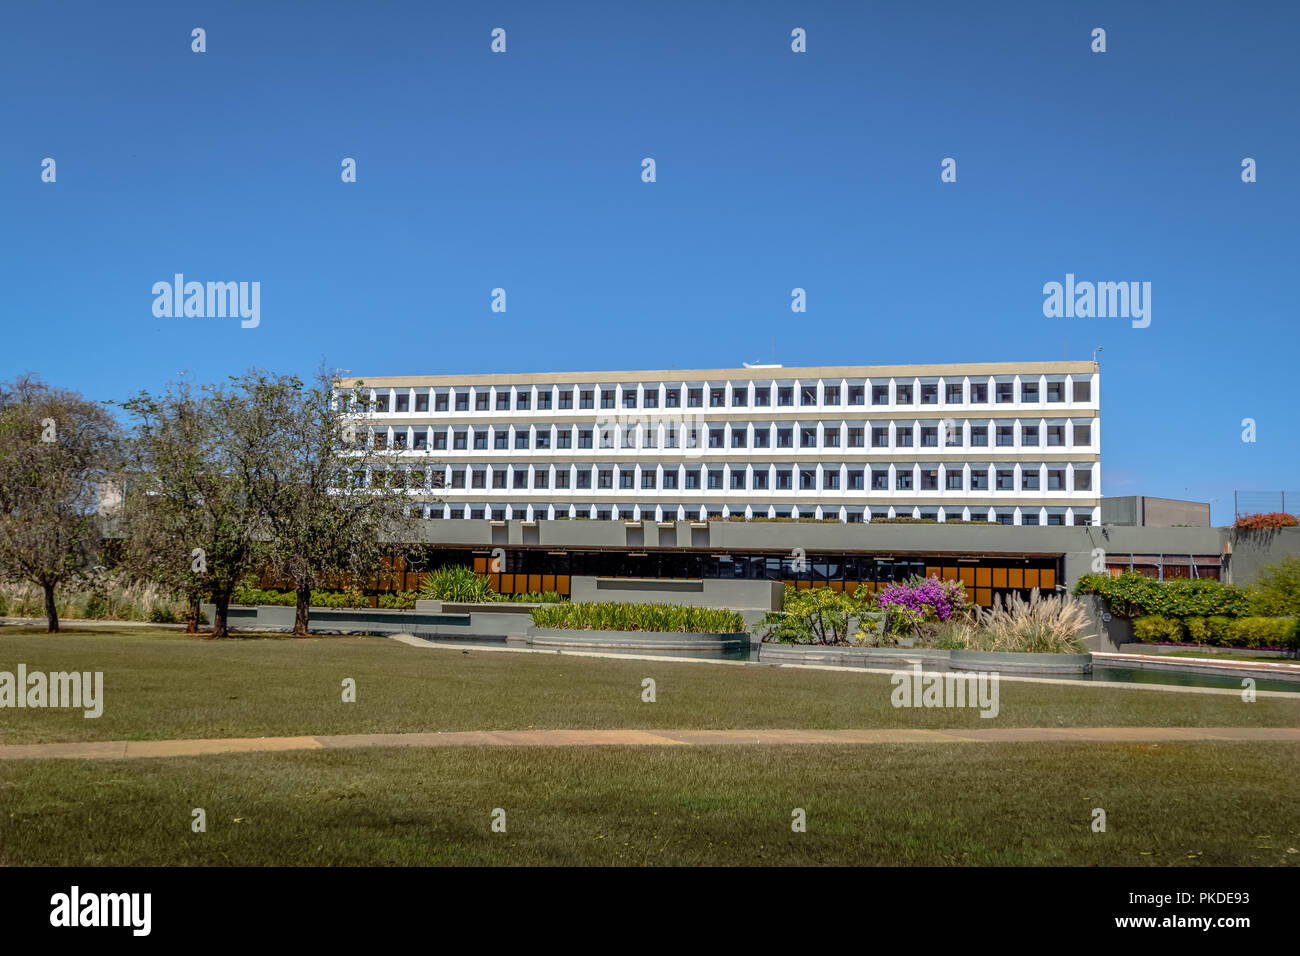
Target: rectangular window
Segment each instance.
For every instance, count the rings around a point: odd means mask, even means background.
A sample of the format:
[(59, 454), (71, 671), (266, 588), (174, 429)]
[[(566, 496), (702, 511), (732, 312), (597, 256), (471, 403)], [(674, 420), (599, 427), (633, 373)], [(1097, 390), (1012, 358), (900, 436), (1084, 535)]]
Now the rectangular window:
[(645, 408), (658, 408), (658, 394), (657, 390), (648, 390), (644, 392), (643, 399)]
[(721, 388), (710, 389), (709, 400), (709, 407), (721, 407), (724, 405), (725, 393), (725, 389)]
[(975, 384), (971, 383), (970, 403), (975, 404), (984, 404), (988, 402), (988, 387), (986, 383)]
[(826, 426), (823, 431), (823, 443), (825, 448), (837, 448), (840, 446), (841, 432), (841, 428), (837, 426)]
[(477, 411), (489, 411), (489, 394), (485, 392), (478, 392), (475, 397), (475, 406)]
[(857, 448), (864, 447), (865, 435), (865, 429), (860, 427), (852, 427), (848, 429), (848, 447), (853, 448)]
[(699, 388), (688, 389), (688, 407), (702, 407), (703, 390)]
[(413, 447), (417, 450), (423, 450), (427, 448), (428, 438), (427, 430), (420, 429), (415, 431), (414, 436), (414, 443)]
[(1039, 439), (1038, 426), (1034, 425), (1022, 425), (1022, 446), (1039, 446)]
[(516, 432), (514, 448), (519, 449), (528, 449), (530, 446), (530, 435), (526, 432)]
[(598, 489), (612, 489), (613, 474), (612, 470), (607, 469), (603, 469), (598, 472)]
[(778, 470), (776, 473), (776, 490), (791, 490), (792, 486), (792, 472), (789, 470)]
[(678, 486), (678, 474), (676, 470), (665, 470), (663, 477), (663, 488), (666, 490), (675, 490)]
[(457, 469), (451, 472), (452, 480), (451, 488), (455, 489), (463, 489), (465, 486), (465, 474), (463, 470)]
[(506, 472), (499, 470), (493, 472), (492, 481), (492, 487), (495, 489), (504, 489), (506, 486)]
[(495, 433), (494, 438), (494, 448), (497, 450), (504, 450), (508, 448), (508, 433), (503, 430)]
[(1060, 526), (1064, 524), (1064, 516), (1060, 514), (1049, 514), (1047, 517), (1047, 525), (1052, 526)]
[(1037, 382), (1022, 382), (1021, 387), (1021, 403), (1035, 403), (1039, 402), (1039, 386)]
[(1074, 445), (1086, 447), (1091, 445), (1091, 424), (1077, 424), (1073, 426), (1073, 437)]
[(550, 448), (551, 437), (548, 429), (538, 432), (536, 440), (536, 448), (540, 450), (546, 450)]
[(720, 428), (709, 429), (708, 436), (708, 445), (709, 449), (724, 448), (724, 430)]
[(999, 524), (1004, 525), (1014, 525), (1014, 513), (998, 513), (996, 517)]
[(588, 429), (579, 431), (579, 448), (586, 449), (592, 449), (592, 431)]
[(1039, 524), (1039, 517), (1037, 513), (1026, 513), (1022, 512), (1021, 522), (1022, 526), (1035, 526)]
[(433, 437), (433, 448), (436, 450), (446, 450), (447, 446), (447, 436), (445, 432), (436, 432)]
[(759, 388), (755, 388), (755, 406), (764, 407), (770, 406), (771, 402), (771, 392), (769, 387), (763, 387)]
[(670, 408), (675, 408), (680, 407), (680, 389), (675, 388), (665, 390), (665, 407)]
[(923, 426), (921, 429), (921, 447), (938, 447), (938, 430), (937, 426)]
[(588, 410), (594, 408), (594, 391), (580, 391), (580, 409)]
[(921, 469), (920, 476), (920, 490), (938, 490), (938, 469)]
[(558, 394), (558, 407), (562, 410), (571, 410), (573, 406), (573, 391), (570, 389), (563, 389)]
[(548, 487), (549, 472), (544, 469), (536, 472), (534, 476), (534, 487), (536, 488), (543, 489)]
[(905, 427), (896, 427), (895, 432), (895, 442), (897, 447), (913, 447), (913, 429), (910, 425)]
[(755, 428), (753, 448), (768, 448), (770, 444), (770, 431), (767, 427)]
[(656, 486), (656, 474), (654, 470), (646, 470), (642, 472), (641, 488), (646, 489), (654, 489)]
[(953, 471), (949, 470), (945, 472), (945, 489), (949, 491), (960, 491), (964, 489), (963, 475), (961, 471)]
[(971, 491), (982, 490), (988, 490), (988, 475), (987, 470), (972, 470), (971, 475)]
[(464, 431), (457, 431), (453, 437), (453, 448), (456, 450), (467, 450), (468, 444), (467, 440), (468, 436)]
[(688, 490), (698, 490), (700, 478), (698, 470), (686, 470), (684, 478), (684, 487)]
[(635, 390), (623, 390), (623, 407), (626, 409), (633, 409), (637, 407)]
[(475, 450), (486, 450), (488, 436), (486, 431), (476, 431), (474, 434), (474, 440), (473, 444)]
[(747, 435), (743, 426), (739, 428), (733, 428), (732, 433), (731, 447), (736, 448), (745, 448), (747, 445)]
[(512, 474), (512, 487), (517, 489), (528, 488), (528, 475), (526, 469), (515, 469)]
[(913, 486), (913, 473), (909, 470), (906, 471), (896, 471), (896, 490), (911, 490)]
[(1064, 426), (1060, 425), (1046, 426), (1046, 444), (1049, 446), (1063, 446), (1065, 442), (1065, 435)]
[(1073, 401), (1079, 403), (1087, 403), (1091, 401), (1091, 382), (1086, 380), (1073, 382)]
[(1092, 476), (1091, 471), (1085, 470), (1074, 470), (1074, 489), (1077, 491), (1091, 490), (1092, 486), (1091, 480)]
[(435, 411), (440, 412), (444, 412), (448, 411), (449, 405), (449, 395), (446, 393), (442, 393), (435, 396)]
[(801, 386), (800, 403), (801, 406), (815, 406), (817, 403), (817, 386)]
[(576, 487), (579, 489), (591, 489), (591, 473), (590, 469), (584, 468), (577, 471), (576, 476)]
[(1031, 491), (1036, 491), (1040, 489), (1040, 476), (1038, 470), (1022, 472), (1022, 490)]
[(706, 477), (708, 490), (722, 490), (723, 486), (723, 474), (721, 470), (709, 470)]
[(946, 385), (945, 394), (945, 404), (963, 404), (963, 384), (952, 384), (950, 383)]
[(988, 443), (988, 426), (971, 426), (970, 431), (970, 443), (972, 447), (987, 447)]
[(815, 490), (817, 486), (816, 471), (809, 469), (802, 469), (800, 472), (800, 490)]
[(1048, 490), (1057, 491), (1065, 490), (1065, 473), (1064, 469), (1049, 469), (1047, 473), (1047, 486)]
[(531, 396), (529, 392), (522, 390), (516, 391), (515, 406), (516, 410), (527, 410), (530, 408)]
[(938, 404), (938, 384), (921, 384), (921, 405)]
[(996, 435), (996, 442), (998, 447), (1007, 447), (1014, 446), (1014, 426), (997, 426)]
[(905, 385), (898, 385), (896, 388), (896, 403), (901, 405), (904, 404), (912, 404), (913, 400), (913, 387), (910, 383)]
[(1064, 401), (1064, 382), (1054, 381), (1048, 381), (1046, 388), (1046, 394), (1048, 403), (1058, 403)]
[(570, 472), (567, 467), (563, 467), (556, 470), (556, 479), (555, 488), (568, 490), (570, 486)]
[(510, 395), (508, 391), (497, 392), (496, 399), (496, 410), (501, 411), (508, 411), (510, 407)]
[(1014, 382), (1000, 382), (995, 385), (996, 390), (995, 394), (997, 403), (1014, 403)]
[(824, 405), (840, 405), (840, 387), (826, 387), (824, 390)]
[(883, 469), (872, 469), (872, 491), (889, 491), (889, 484), (888, 471)]
[(733, 470), (730, 475), (731, 482), (730, 486), (732, 490), (744, 490), (746, 486), (745, 477), (745, 472), (741, 470)]
[(839, 490), (840, 486), (840, 474), (837, 468), (824, 472), (823, 476), (824, 486), (825, 490)]
[(850, 386), (848, 389), (848, 404), (852, 406), (860, 406), (865, 404), (865, 386)]
[(882, 427), (876, 426), (872, 428), (872, 447), (879, 448), (885, 448), (889, 447), (889, 431), (887, 427)]
[(429, 408), (429, 397), (427, 393), (425, 394), (420, 394), (416, 396), (415, 407), (416, 412), (427, 412)]
[(848, 486), (849, 490), (860, 491), (865, 489), (865, 470), (850, 470), (847, 475), (848, 479)]
[(568, 429), (562, 429), (557, 432), (557, 448), (562, 449), (570, 449), (572, 445), (572, 432)]
[(409, 394), (400, 394), (396, 396), (396, 402), (395, 411), (401, 413), (409, 411)]
[(778, 387), (778, 406), (793, 406), (793, 387)]
[(777, 448), (788, 448), (793, 447), (793, 430), (790, 428), (779, 428), (777, 431)]
[(469, 411), (469, 396), (468, 392), (457, 392), (455, 395), (455, 407), (456, 411)]
[(886, 385), (874, 385), (872, 388), (872, 405), (889, 405), (889, 387)]
[(748, 405), (748, 389), (744, 386), (733, 386), (732, 399), (732, 406), (737, 407), (743, 407)]
[(1014, 470), (998, 470), (996, 474), (996, 490), (1001, 491), (1015, 491)]
[(817, 447), (817, 429), (814, 427), (806, 427), (800, 429), (800, 447), (809, 448), (813, 448)]
[(615, 392), (612, 390), (601, 390), (601, 409), (611, 409), (615, 407)]

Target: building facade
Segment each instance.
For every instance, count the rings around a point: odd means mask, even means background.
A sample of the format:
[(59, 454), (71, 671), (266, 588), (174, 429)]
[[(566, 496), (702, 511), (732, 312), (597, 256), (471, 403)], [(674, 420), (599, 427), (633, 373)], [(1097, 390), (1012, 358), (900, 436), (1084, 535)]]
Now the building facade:
[(868, 521), (900, 518), (1023, 525), (1091, 525), (1100, 522), (1099, 370), (1094, 361), (944, 365), (803, 367), (758, 366), (739, 369), (389, 377), (339, 381), (340, 395), (365, 398), (364, 428), (401, 462), (414, 513), (430, 519), (688, 521), (719, 519)]

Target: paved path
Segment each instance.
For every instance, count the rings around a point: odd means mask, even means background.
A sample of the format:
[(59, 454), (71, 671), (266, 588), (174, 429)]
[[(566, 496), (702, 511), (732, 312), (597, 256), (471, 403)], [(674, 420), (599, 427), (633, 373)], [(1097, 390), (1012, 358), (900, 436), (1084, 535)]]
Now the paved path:
[(1300, 728), (1192, 728), (1109, 727), (1103, 728), (978, 728), (962, 730), (886, 729), (812, 730), (776, 729), (762, 730), (534, 730), (381, 734), (146, 741), (125, 741), (0, 745), (0, 760), (67, 758), (79, 759), (188, 756), (238, 752), (263, 752), (381, 747), (554, 746), (624, 746), (894, 744), (1032, 742), (1168, 743), (1210, 741), (1300, 743)]

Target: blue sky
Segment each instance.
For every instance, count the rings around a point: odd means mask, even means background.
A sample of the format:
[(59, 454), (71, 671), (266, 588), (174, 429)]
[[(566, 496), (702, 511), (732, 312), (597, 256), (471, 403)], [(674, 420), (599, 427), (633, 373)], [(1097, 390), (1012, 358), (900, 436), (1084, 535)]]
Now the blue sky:
[[(1233, 489), (1295, 489), (1300, 433), (1294, 393), (1300, 205), (1297, 176), (1300, 13), (1295, 3), (658, 2), (654, 3), (71, 3), (52, 0), (0, 12), (0, 313), (5, 329), (0, 379), (27, 371), (102, 400), (161, 385), (182, 370), (207, 381), (254, 366), (309, 373), (322, 359), (360, 375), (586, 369), (731, 367), (761, 359), (791, 365), (1086, 359), (1102, 345), (1103, 492), (1214, 499), (1215, 521), (1230, 521)], [(260, 281), (261, 325), (243, 330), (236, 319), (154, 318), (152, 285), (179, 272), (198, 281)], [(1044, 318), (1042, 286), (1070, 274), (1093, 281), (1150, 281), (1152, 325), (1135, 330), (1126, 319)], [(808, 313), (790, 312), (791, 288), (807, 289)], [(342, 158), (357, 159), (357, 183), (340, 182)], [(939, 182), (944, 157), (957, 159), (957, 183)], [(808, 53), (790, 51), (792, 28), (807, 30)], [(1258, 183), (1241, 182), (1242, 158), (1258, 161)], [(494, 27), (507, 30), (507, 53), (489, 52)], [(490, 312), (490, 291), (505, 288), (508, 312)], [(207, 53), (191, 52), (192, 28), (207, 30)], [(642, 158), (657, 160), (657, 183), (641, 182)], [(1107, 30), (1105, 54), (1090, 52), (1092, 28)], [(57, 182), (41, 182), (42, 158), (56, 159)], [(1257, 420), (1258, 442), (1241, 441), (1244, 417)]]

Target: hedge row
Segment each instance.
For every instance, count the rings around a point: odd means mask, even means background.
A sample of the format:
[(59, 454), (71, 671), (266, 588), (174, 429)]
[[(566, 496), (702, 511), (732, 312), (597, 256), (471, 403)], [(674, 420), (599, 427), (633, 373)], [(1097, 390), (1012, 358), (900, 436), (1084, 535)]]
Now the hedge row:
[(532, 615), (535, 626), (546, 628), (717, 633), (733, 633), (744, 631), (743, 617), (735, 611), (711, 608), (653, 604), (577, 603), (573, 604), (554, 604), (533, 608)]
[(1211, 579), (1178, 579), (1161, 582), (1134, 571), (1127, 571), (1116, 577), (1105, 574), (1091, 574), (1080, 576), (1074, 594), (1098, 594), (1104, 599), (1110, 612), (1121, 617), (1137, 618), (1154, 615), (1179, 618), (1220, 616), (1245, 617), (1251, 613), (1251, 594), (1247, 589), (1222, 583)]
[(1213, 646), (1248, 648), (1267, 648), (1300, 647), (1300, 619), (1293, 617), (1250, 617), (1232, 618), (1221, 615), (1181, 618), (1159, 615), (1147, 615), (1133, 620), (1134, 636), (1144, 643), (1195, 643)]

